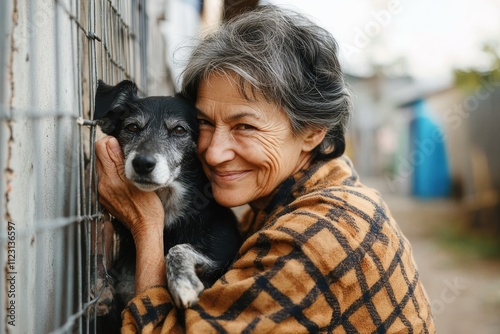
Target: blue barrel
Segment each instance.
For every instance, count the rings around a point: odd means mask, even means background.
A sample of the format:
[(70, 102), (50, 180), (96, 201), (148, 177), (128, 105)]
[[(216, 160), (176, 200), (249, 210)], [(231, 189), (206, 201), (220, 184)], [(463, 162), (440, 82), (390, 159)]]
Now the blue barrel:
[(451, 179), (445, 143), (445, 139), (443, 131), (436, 122), (432, 120), (428, 105), (424, 100), (421, 99), (412, 104), (412, 109), (414, 116), (410, 124), (410, 153), (409, 160), (413, 164), (414, 168), (412, 190), (412, 194), (417, 197), (426, 199), (435, 198), (446, 197), (450, 195), (451, 185)]

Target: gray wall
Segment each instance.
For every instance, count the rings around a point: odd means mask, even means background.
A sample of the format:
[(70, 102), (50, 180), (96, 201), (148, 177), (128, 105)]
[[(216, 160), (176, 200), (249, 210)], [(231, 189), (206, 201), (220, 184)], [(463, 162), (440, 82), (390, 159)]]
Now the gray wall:
[[(147, 71), (148, 58), (147, 49), (148, 29), (156, 36), (160, 36), (156, 26), (147, 20), (145, 0), (116, 1), (66, 0), (6, 0), (0, 2), (0, 35), (2, 39), (0, 53), (0, 259), (0, 300), (3, 304), (0, 308), (0, 332), (14, 333), (85, 332), (93, 326), (83, 317), (92, 301), (87, 292), (87, 287), (94, 278), (89, 276), (94, 263), (90, 225), (101, 226), (98, 210), (90, 195), (91, 179), (86, 177), (85, 170), (92, 167), (95, 133), (93, 128), (79, 125), (77, 119), (90, 119), (97, 79), (101, 78), (112, 84), (126, 78), (136, 81), (142, 92), (147, 93), (149, 80), (157, 85), (163, 84)], [(159, 56), (148, 56), (158, 64), (166, 64), (163, 58), (163, 41), (160, 37), (156, 42)]]

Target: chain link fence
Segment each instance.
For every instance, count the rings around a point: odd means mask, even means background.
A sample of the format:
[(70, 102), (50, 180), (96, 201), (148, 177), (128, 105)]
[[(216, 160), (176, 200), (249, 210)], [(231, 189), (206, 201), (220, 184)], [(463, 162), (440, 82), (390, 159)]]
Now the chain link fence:
[[(99, 294), (94, 299), (88, 292), (94, 281), (93, 269), (97, 264), (97, 237), (104, 224), (92, 191), (96, 181), (95, 176), (93, 144), (96, 136), (96, 128), (92, 124), (93, 99), (98, 79), (113, 84), (123, 79), (135, 80), (142, 93), (147, 93), (148, 71), (148, 37), (151, 26), (148, 21), (145, 0), (8, 0), (0, 2), (0, 36), (2, 40), (0, 56), (0, 165), (1, 173), (0, 192), (1, 200), (0, 259), (2, 266), (0, 273), (0, 332), (21, 333), (87, 333), (96, 331), (92, 318), (92, 307)], [(155, 43), (161, 43), (160, 37)]]

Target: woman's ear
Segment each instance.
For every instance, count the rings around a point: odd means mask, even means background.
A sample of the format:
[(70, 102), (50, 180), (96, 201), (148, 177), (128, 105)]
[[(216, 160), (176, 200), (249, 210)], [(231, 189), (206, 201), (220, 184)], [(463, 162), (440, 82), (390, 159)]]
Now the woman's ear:
[(303, 151), (306, 152), (310, 152), (315, 148), (322, 142), (325, 137), (326, 133), (326, 128), (310, 128), (306, 130), (302, 136), (303, 140)]

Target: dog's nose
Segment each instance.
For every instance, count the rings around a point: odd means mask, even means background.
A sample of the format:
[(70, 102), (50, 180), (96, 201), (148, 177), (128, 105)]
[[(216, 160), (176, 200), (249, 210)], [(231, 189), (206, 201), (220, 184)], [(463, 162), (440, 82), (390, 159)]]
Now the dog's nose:
[(133, 167), (136, 172), (137, 173), (143, 175), (149, 174), (155, 167), (156, 163), (156, 159), (151, 155), (139, 155), (134, 158), (132, 162)]

